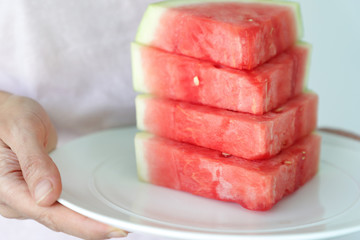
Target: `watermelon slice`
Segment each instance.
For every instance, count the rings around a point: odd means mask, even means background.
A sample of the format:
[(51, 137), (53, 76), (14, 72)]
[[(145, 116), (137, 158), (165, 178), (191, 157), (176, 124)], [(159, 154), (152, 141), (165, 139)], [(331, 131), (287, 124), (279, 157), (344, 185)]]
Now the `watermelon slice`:
[(315, 134), (310, 134), (276, 156), (270, 159), (262, 161), (250, 161), (232, 156), (228, 157), (220, 152), (155, 136), (147, 133), (138, 133), (135, 139), (138, 175), (141, 180), (154, 184), (191, 193), (209, 198), (240, 203), (244, 207), (251, 210), (267, 210), (285, 196), (293, 192), (312, 178), (318, 170), (320, 147), (320, 137)]
[(136, 99), (137, 123), (138, 128), (155, 134), (175, 140), (213, 149), (232, 155), (248, 159), (259, 159), (268, 158), (277, 154), (283, 149), (291, 145), (298, 139), (308, 134), (316, 128), (317, 122), (317, 106), (318, 98), (316, 94), (312, 93), (305, 93), (289, 101), (281, 107), (271, 112), (261, 115), (255, 115), (237, 112), (174, 100), (160, 98), (148, 95), (139, 95)]
[(240, 69), (252, 69), (268, 60), (291, 46), (302, 37), (302, 27), (299, 4), (292, 2), (257, 0), (253, 1), (249, 0), (192, 0), (188, 1), (176, 0), (150, 4), (147, 9), (140, 24), (136, 38), (136, 42), (160, 48), (167, 51), (197, 58)]
[(230, 110), (250, 113), (260, 115), (273, 109), (284, 103), (290, 98), (301, 93), (304, 86), (304, 80), (306, 73), (310, 45), (301, 43), (251, 71), (247, 71), (214, 65), (213, 63), (188, 57), (170, 53), (154, 48), (136, 43), (132, 43), (132, 55), (133, 77), (135, 91), (149, 93), (166, 98), (170, 98), (189, 102), (202, 104)]

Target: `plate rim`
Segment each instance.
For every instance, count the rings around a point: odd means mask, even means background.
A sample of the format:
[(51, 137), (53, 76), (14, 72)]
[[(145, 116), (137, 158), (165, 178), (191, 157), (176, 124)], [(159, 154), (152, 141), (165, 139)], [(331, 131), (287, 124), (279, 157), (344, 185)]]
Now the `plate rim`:
[[(209, 239), (207, 240), (223, 238), (224, 239), (254, 239), (252, 240), (261, 239), (299, 239), (308, 238), (321, 239), (340, 236), (360, 231), (360, 217), (359, 219), (359, 224), (355, 226), (339, 229), (324, 231), (326, 232), (318, 231), (292, 234), (293, 229), (289, 231), (283, 230), (285, 231), (264, 232), (252, 234), (251, 233), (235, 234), (216, 233), (216, 232), (209, 233), (196, 231), (191, 231), (188, 229), (169, 229), (168, 225), (161, 226), (155, 227), (157, 226), (129, 222), (122, 219), (116, 219), (126, 230), (164, 237), (168, 237), (180, 239)], [(63, 193), (58, 200), (58, 202), (74, 211), (86, 216), (107, 224), (113, 225), (113, 219), (77, 205), (66, 199), (66, 189), (63, 189)], [(59, 148), (54, 150), (50, 155), (54, 155), (57, 151), (60, 151), (70, 145), (75, 145), (89, 138), (95, 138), (99, 135), (109, 134), (120, 131), (127, 130), (133, 130), (134, 132), (138, 131), (135, 126), (127, 127), (113, 128), (95, 132), (75, 139), (66, 143)], [(332, 142), (341, 140), (356, 146), (360, 146), (360, 142), (354, 139), (320, 130), (316, 130), (323, 138), (323, 140)], [(298, 229), (307, 229), (299, 227)]]

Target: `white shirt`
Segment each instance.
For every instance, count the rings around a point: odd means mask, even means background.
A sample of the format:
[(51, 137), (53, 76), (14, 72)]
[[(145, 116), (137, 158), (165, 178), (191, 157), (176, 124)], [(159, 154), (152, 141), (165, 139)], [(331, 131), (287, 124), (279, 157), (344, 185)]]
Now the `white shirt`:
[(134, 39), (138, 24), (147, 5), (152, 1), (138, 0), (101, 0), (53, 1), (39, 0), (35, 1), (19, 0), (10, 1), (2, 0), (0, 4), (0, 89), (14, 93), (31, 97), (39, 101), (47, 111), (58, 130), (60, 135), (60, 140), (71, 138), (97, 130), (125, 125), (133, 124), (135, 120), (134, 100), (135, 94), (132, 87), (129, 43)]

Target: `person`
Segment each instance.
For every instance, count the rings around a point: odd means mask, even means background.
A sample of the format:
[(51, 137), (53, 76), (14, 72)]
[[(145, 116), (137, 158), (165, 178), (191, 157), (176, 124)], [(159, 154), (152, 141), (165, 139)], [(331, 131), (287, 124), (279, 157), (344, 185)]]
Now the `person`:
[(89, 133), (107, 128), (118, 127), (135, 123), (134, 99), (135, 95), (132, 89), (129, 43), (134, 39), (136, 30), (146, 6), (153, 1), (149, 0), (108, 0), (48, 1), (44, 0), (32, 1), (23, 0), (15, 1), (2, 0), (0, 5), (0, 214), (6, 218), (25, 219), (33, 219), (53, 230), (62, 232), (85, 239), (100, 239), (126, 236), (127, 232), (87, 218), (61, 205), (57, 201), (62, 190), (61, 179), (58, 169), (49, 156), (50, 151), (70, 140)]

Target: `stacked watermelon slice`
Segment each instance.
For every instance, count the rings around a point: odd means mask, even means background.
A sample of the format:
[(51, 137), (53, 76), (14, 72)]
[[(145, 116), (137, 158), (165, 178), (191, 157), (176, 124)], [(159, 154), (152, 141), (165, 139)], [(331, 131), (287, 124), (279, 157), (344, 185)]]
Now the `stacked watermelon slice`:
[(293, 192), (312, 178), (319, 168), (320, 137), (313, 132), (317, 125), (317, 110), (318, 98), (316, 94), (306, 90), (305, 82), (308, 65), (310, 46), (298, 40), (302, 37), (302, 27), (298, 3), (260, 0), (194, 0), (186, 1), (174, 0), (151, 4), (145, 13), (135, 40), (132, 44), (132, 62), (134, 87), (136, 91), (144, 93), (136, 98), (137, 125), (142, 132), (135, 137), (136, 154), (139, 178), (146, 182), (219, 200), (236, 202), (250, 210), (268, 210), (285, 196)]

